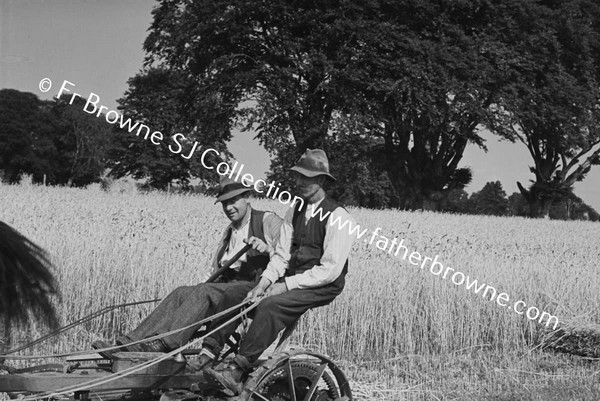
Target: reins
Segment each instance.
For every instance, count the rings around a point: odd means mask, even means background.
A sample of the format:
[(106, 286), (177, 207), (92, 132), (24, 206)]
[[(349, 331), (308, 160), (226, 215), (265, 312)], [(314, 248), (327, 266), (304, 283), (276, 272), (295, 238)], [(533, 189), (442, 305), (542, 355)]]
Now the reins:
[[(96, 353), (117, 350), (125, 346), (118, 345), (107, 347), (108, 348), (85, 350), (68, 353), (46, 355), (26, 356), (4, 355), (0, 355), (0, 359), (23, 360), (39, 359), (60, 358), (79, 355), (83, 355), (91, 353)], [(245, 305), (245, 303), (241, 303), (223, 311), (183, 327), (140, 340), (129, 343), (126, 345), (134, 345), (162, 338), (187, 329), (194, 326), (203, 324), (226, 315), (235, 310)], [(242, 318), (251, 309), (249, 308), (239, 313), (236, 317)], [(204, 338), (205, 336), (199, 337)]]
[(10, 359), (5, 357), (9, 355), (32, 347), (49, 339), (100, 316), (101, 316), (115, 309), (160, 301), (162, 299), (158, 299), (150, 300), (126, 303), (108, 306), (71, 323), (56, 330), (20, 347), (5, 351), (5, 355), (0, 355), (0, 359)]
[[(161, 356), (109, 375), (105, 377), (93, 379), (83, 383), (80, 383), (74, 386), (67, 386), (52, 392), (47, 392), (26, 397), (21, 398), (20, 401), (32, 401), (44, 398), (51, 398), (69, 393), (87, 390), (91, 388), (100, 386), (130, 375), (159, 363), (182, 352), (184, 350), (196, 344), (203, 339), (238, 319), (258, 306), (260, 298), (257, 301), (217, 327), (200, 337), (180, 347)], [(241, 308), (250, 303), (249, 299), (227, 310), (212, 316), (208, 320), (219, 317), (235, 309)]]
[[(138, 305), (160, 301), (161, 299), (150, 300), (119, 304), (106, 307), (67, 325), (57, 330), (20, 347), (6, 351), (4, 355), (0, 355), (0, 360), (11, 359), (39, 359), (58, 358), (71, 356), (88, 354), (91, 352), (102, 352), (116, 350), (122, 346), (116, 346), (100, 349), (78, 351), (71, 353), (34, 356), (9, 356), (12, 354), (32, 347), (46, 340), (80, 325), (84, 323), (118, 308)], [(129, 345), (133, 345), (162, 338), (167, 336), (187, 329), (197, 325), (201, 325), (205, 323), (220, 317), (234, 310), (242, 304), (241, 304), (184, 327), (151, 337), (129, 343)], [(221, 275), (243, 255), (253, 247), (249, 244), (247, 244), (208, 278), (206, 283), (213, 282)]]

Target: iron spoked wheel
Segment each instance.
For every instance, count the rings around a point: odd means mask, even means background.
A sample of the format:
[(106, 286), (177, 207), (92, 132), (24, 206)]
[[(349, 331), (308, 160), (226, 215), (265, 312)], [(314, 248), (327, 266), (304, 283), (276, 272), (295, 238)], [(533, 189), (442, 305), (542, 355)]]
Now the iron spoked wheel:
[(260, 364), (250, 375), (244, 384), (244, 388), (238, 400), (243, 401), (353, 401), (351, 389), (348, 381), (341, 369), (329, 357), (304, 349), (293, 348), (276, 354)]
[(318, 364), (307, 361), (296, 361), (288, 360), (285, 365), (277, 368), (265, 375), (249, 400), (290, 401), (294, 400), (301, 401), (333, 401), (339, 397), (339, 392), (333, 379), (325, 370), (327, 367), (327, 363)]

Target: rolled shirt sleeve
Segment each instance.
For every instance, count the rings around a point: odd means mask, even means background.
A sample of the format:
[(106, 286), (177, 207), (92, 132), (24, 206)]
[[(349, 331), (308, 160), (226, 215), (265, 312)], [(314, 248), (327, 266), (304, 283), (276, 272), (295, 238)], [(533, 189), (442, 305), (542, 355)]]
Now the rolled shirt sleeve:
[[(355, 236), (350, 234), (350, 230), (356, 226), (356, 222), (344, 208), (338, 206), (329, 217), (327, 224), (323, 247), (323, 254), (320, 260), (320, 264), (316, 265), (304, 272), (296, 275), (285, 278), (286, 285), (289, 290), (297, 288), (301, 289), (319, 287), (330, 283), (337, 279), (342, 272), (349, 255)], [(289, 227), (291, 231), (291, 218)], [(287, 223), (287, 216), (284, 225)], [(291, 247), (291, 237), (289, 244)], [(330, 225), (333, 221), (334, 225)]]
[(293, 219), (294, 208), (289, 208), (280, 226), (278, 240), (275, 245), (273, 254), (270, 259), (270, 261), (262, 275), (262, 277), (267, 278), (272, 283), (276, 282), (279, 278), (284, 276), (285, 272), (288, 267), (288, 263), (290, 258), (290, 252), (293, 236), (292, 217)]
[(263, 216), (263, 230), (266, 243), (269, 248), (269, 254), (270, 258), (273, 258), (278, 241), (279, 243), (280, 230), (283, 220), (276, 213), (270, 212), (265, 212)]

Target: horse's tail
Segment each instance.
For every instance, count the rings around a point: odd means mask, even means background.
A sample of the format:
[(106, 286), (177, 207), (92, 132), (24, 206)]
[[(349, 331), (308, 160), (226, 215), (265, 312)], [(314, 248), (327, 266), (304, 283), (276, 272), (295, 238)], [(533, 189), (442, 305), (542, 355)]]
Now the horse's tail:
[(28, 323), (30, 319), (29, 311), (33, 313), (34, 318), (47, 324), (53, 329), (58, 327), (58, 321), (55, 307), (51, 299), (51, 295), (58, 295), (57, 283), (52, 273), (53, 266), (44, 250), (3, 222), (0, 222), (0, 316), (5, 317), (7, 323)]

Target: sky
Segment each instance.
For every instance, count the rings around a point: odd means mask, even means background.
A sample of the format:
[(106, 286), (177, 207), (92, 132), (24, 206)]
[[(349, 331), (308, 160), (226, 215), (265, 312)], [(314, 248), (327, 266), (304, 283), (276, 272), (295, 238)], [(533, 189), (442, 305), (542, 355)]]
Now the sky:
[[(151, 11), (156, 2), (147, 0), (0, 0), (0, 88), (10, 88), (33, 93), (45, 100), (57, 95), (63, 81), (67, 80), (75, 85), (72, 90), (86, 97), (92, 92), (100, 96), (100, 104), (116, 110), (116, 99), (120, 98), (127, 89), (127, 80), (141, 70), (144, 57), (142, 46), (152, 19)], [(524, 145), (499, 140), (492, 134), (484, 133), (488, 153), (474, 145), (468, 146), (459, 167), (471, 167), (474, 174), (473, 182), (466, 188), (469, 193), (480, 190), (487, 181), (500, 181), (508, 195), (518, 191), (517, 180), (527, 187), (533, 176), (529, 171), (531, 159)], [(253, 138), (253, 134), (236, 132), (228, 148), (240, 163), (244, 163), (247, 171), (258, 177), (263, 177), (269, 168), (269, 155)], [(600, 166), (595, 166), (585, 180), (575, 185), (575, 194), (600, 212)], [(38, 88), (42, 78), (49, 78), (53, 84), (45, 94)]]

